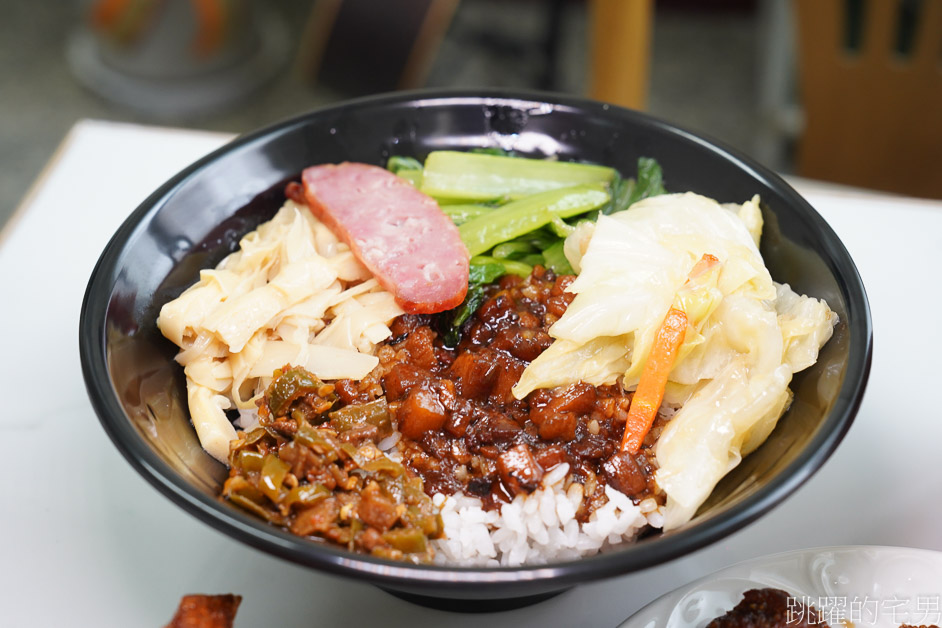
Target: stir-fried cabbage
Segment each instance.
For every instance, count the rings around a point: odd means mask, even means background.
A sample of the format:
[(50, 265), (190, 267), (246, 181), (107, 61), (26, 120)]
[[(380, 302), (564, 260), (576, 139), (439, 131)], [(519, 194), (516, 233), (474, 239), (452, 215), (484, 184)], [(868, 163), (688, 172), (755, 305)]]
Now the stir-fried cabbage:
[[(620, 382), (631, 391), (637, 384), (658, 329), (670, 307), (680, 305), (687, 315), (688, 328), (665, 390), (665, 404), (679, 409), (663, 430), (656, 445), (657, 481), (666, 494), (665, 529), (675, 528), (689, 520), (720, 479), (766, 438), (789, 403), (792, 374), (813, 364), (822, 345), (829, 339), (837, 318), (824, 302), (794, 293), (788, 286), (773, 282), (757, 248), (763, 222), (756, 197), (740, 206), (725, 206), (702, 196), (690, 193), (652, 197), (610, 216), (600, 216), (595, 227), (580, 227), (566, 242), (565, 251), (572, 266), (582, 271), (568, 289), (577, 295), (564, 315), (549, 329), (555, 343), (527, 367), (513, 392), (520, 399), (536, 389), (566, 384), (581, 380), (597, 385)], [(695, 264), (707, 254), (720, 261), (710, 270), (687, 280)]]

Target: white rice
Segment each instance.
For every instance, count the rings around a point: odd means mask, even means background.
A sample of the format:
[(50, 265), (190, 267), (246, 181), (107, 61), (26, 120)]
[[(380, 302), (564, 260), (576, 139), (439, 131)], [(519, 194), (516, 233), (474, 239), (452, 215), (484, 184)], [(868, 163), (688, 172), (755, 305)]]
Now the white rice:
[(239, 411), (239, 416), (233, 423), (235, 427), (243, 431), (247, 432), (252, 430), (259, 426), (259, 417), (257, 409), (244, 409)]
[[(630, 498), (609, 486), (604, 487), (608, 502), (592, 514), (587, 522), (581, 524), (574, 518), (583, 500), (583, 486), (577, 482), (565, 487), (570, 468), (569, 463), (563, 463), (551, 469), (543, 478), (541, 488), (528, 495), (520, 495), (497, 510), (485, 511), (479, 498), (458, 493), (448, 496), (438, 492), (432, 501), (440, 510), (445, 529), (445, 537), (431, 542), (435, 552), (434, 563), (439, 565), (489, 567), (530, 565), (571, 560), (599, 553), (619, 544), (632, 541), (646, 524), (659, 529), (663, 527), (663, 513), (654, 498), (648, 498), (635, 505)], [(402, 457), (395, 447), (402, 435), (397, 431), (376, 444), (391, 459), (401, 463)], [(247, 431), (259, 425), (257, 412), (250, 410), (241, 412), (235, 424)]]
[(436, 494), (432, 500), (440, 509), (447, 537), (431, 542), (436, 551), (434, 564), (487, 567), (528, 565), (570, 560), (598, 553), (623, 542), (633, 540), (644, 526), (662, 527), (663, 518), (654, 499), (647, 499), (636, 505), (626, 496), (610, 487), (605, 488), (608, 503), (594, 512), (586, 523), (580, 525), (575, 516), (583, 497), (582, 485), (575, 483), (563, 490), (570, 466), (564, 463), (552, 469), (544, 478), (541, 488), (528, 495), (520, 495), (499, 510), (485, 511), (480, 499), (458, 493), (451, 496)]

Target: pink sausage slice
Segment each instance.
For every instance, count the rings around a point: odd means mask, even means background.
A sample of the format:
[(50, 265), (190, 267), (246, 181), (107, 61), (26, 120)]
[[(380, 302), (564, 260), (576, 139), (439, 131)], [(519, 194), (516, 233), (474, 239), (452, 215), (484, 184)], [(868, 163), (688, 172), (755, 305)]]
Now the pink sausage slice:
[(302, 176), (304, 194), (311, 211), (349, 245), (355, 255), (376, 277), (381, 285), (395, 296), (397, 302), (407, 313), (435, 313), (454, 308), (462, 302), (467, 292), (469, 272), (469, 254), (455, 226), (433, 199), (416, 189), (408, 182), (377, 166), (347, 162), (337, 165), (321, 165), (304, 169)]

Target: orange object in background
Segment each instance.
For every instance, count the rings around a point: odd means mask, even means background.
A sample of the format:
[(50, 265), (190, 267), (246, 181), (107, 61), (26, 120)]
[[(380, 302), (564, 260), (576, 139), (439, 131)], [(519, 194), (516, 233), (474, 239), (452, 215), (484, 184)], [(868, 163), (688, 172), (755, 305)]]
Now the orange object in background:
[(651, 36), (653, 21), (653, 0), (592, 0), (589, 9), (590, 26), (589, 31), (590, 60), (588, 97), (621, 106), (642, 110), (646, 107), (648, 89), (651, 51)]
[[(800, 98), (806, 122), (797, 153), (797, 172), (802, 176), (923, 197), (942, 198), (942, 0), (924, 0), (919, 4), (898, 0), (872, 0), (855, 3), (842, 0), (797, 0), (795, 4), (798, 48)], [(854, 25), (859, 25), (859, 46), (847, 47), (845, 39), (856, 40)], [(848, 10), (857, 4), (857, 13)]]
[(196, 16), (197, 32), (193, 44), (194, 51), (201, 55), (210, 55), (222, 48), (225, 39), (227, 22), (227, 3), (222, 0), (190, 0)]
[(68, 40), (67, 57), (75, 77), (88, 88), (110, 101), (147, 115), (175, 121), (218, 113), (239, 103), (249, 94), (259, 89), (283, 67), (290, 43), (283, 20), (267, 4), (250, 0), (92, 0), (84, 21)]
[(90, 20), (93, 27), (96, 31), (106, 36), (116, 43), (122, 45), (129, 45), (139, 40), (152, 24), (156, 11), (162, 2), (158, 0), (100, 0), (90, 7)]
[[(89, 18), (95, 30), (110, 37), (116, 42), (127, 45), (132, 44), (154, 26), (158, 9), (164, 8), (165, 0), (99, 0), (90, 7)], [(199, 55), (205, 57), (220, 51), (225, 42), (228, 25), (233, 9), (231, 0), (188, 0), (196, 29), (192, 42), (192, 49)]]
[(100, 0), (91, 8), (91, 18), (93, 23), (96, 27), (106, 29), (112, 26), (121, 16), (126, 10), (130, 0)]

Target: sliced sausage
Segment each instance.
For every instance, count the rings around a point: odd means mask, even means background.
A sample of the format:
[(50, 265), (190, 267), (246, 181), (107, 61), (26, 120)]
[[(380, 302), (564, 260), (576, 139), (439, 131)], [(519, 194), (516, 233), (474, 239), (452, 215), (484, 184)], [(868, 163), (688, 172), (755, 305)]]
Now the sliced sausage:
[(468, 283), (469, 255), (457, 229), (432, 198), (417, 190), (408, 182), (379, 167), (365, 164), (345, 162), (337, 165), (320, 165), (305, 169), (302, 175), (304, 194), (311, 211), (349, 245), (355, 255), (376, 277), (382, 286), (393, 293), (400, 306), (408, 313), (435, 313), (456, 307), (464, 300)]

